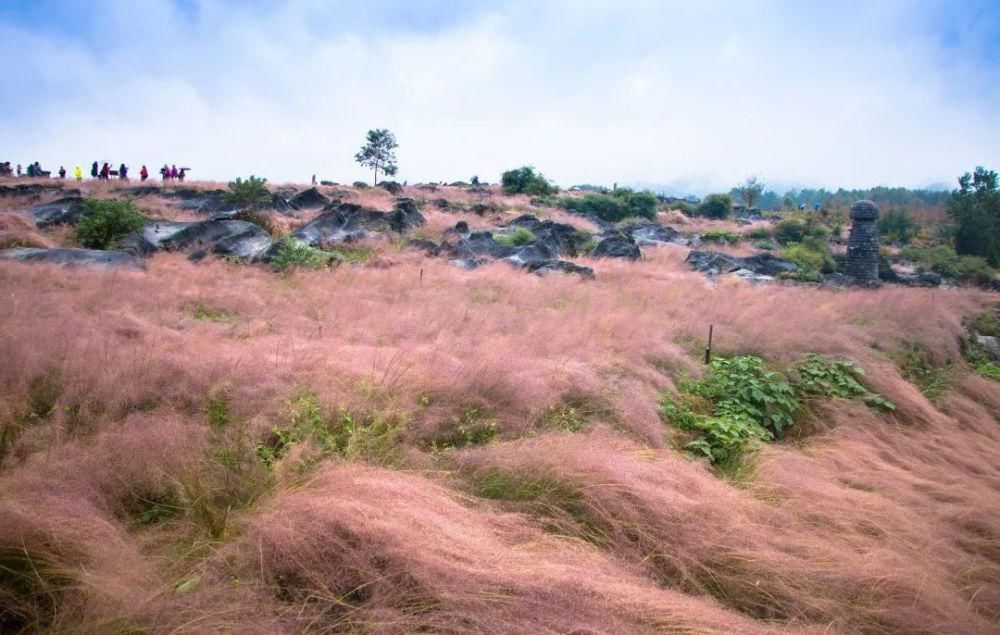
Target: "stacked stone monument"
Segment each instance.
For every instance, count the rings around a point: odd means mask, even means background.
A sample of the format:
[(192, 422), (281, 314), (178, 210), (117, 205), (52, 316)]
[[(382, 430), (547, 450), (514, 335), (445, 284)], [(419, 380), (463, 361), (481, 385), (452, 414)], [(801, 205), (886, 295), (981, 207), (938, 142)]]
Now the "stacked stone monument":
[(853, 203), (850, 212), (852, 223), (849, 239), (844, 273), (854, 279), (858, 284), (866, 286), (874, 286), (879, 284), (878, 261), (878, 253), (879, 243), (876, 223), (879, 213), (877, 208), (872, 201), (863, 200)]

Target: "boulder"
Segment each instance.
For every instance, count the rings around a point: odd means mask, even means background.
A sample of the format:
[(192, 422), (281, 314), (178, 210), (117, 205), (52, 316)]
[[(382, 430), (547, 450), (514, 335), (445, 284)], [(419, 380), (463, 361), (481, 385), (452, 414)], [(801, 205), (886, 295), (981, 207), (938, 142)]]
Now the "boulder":
[(34, 248), (14, 248), (0, 250), (0, 258), (15, 260), (23, 262), (36, 262), (57, 264), (63, 266), (88, 266), (111, 267), (124, 267), (138, 269), (144, 268), (144, 263), (138, 256), (122, 251), (113, 251), (67, 248), (44, 249)]
[(638, 221), (622, 227), (622, 231), (631, 236), (636, 245), (640, 246), (670, 244), (686, 244), (686, 242), (680, 235), (678, 231), (671, 228), (652, 221)]
[(895, 273), (892, 281), (906, 286), (928, 288), (938, 287), (942, 285), (943, 279), (941, 275), (930, 271), (919, 271), (913, 272)]
[(356, 204), (344, 203), (335, 203), (328, 206), (325, 212), (314, 220), (291, 233), (292, 237), (310, 246), (321, 247), (389, 232), (403, 233), (426, 222), (414, 203), (411, 199), (399, 199), (391, 212), (383, 212), (368, 210)]
[(180, 190), (186, 194), (193, 193), (193, 196), (187, 196), (179, 197), (181, 200), (171, 204), (171, 207), (206, 215), (215, 214), (224, 211), (237, 210), (238, 206), (227, 201), (227, 192), (220, 190), (216, 190), (204, 192), (196, 190)]
[(331, 200), (325, 196), (314, 186), (295, 195), (288, 201), (291, 206), (300, 210), (322, 208), (330, 204)]
[(743, 269), (759, 275), (776, 277), (784, 273), (793, 273), (799, 268), (794, 263), (783, 260), (769, 253), (763, 253), (748, 257), (738, 257), (718, 252), (693, 250), (689, 254), (686, 259), (696, 271), (710, 275), (717, 275), (723, 273), (730, 273)]
[(536, 241), (542, 243), (551, 251), (556, 254), (574, 256), (578, 255), (590, 237), (586, 232), (582, 232), (573, 226), (548, 220), (543, 221), (531, 215), (523, 215), (507, 223), (506, 227), (519, 227), (527, 229), (535, 236)]
[(782, 259), (769, 252), (764, 252), (747, 257), (739, 258), (738, 263), (741, 268), (748, 269), (755, 273), (775, 277), (785, 273), (793, 273), (798, 270), (798, 266), (794, 263)]
[(243, 221), (231, 220), (194, 222), (182, 224), (185, 226), (176, 231), (171, 231), (168, 236), (161, 238), (157, 244), (167, 250), (210, 249), (215, 253), (250, 260), (256, 260), (262, 257), (271, 246), (271, 240), (267, 233), (256, 225)]
[(592, 268), (580, 265), (568, 261), (560, 260), (549, 260), (532, 265), (528, 267), (531, 272), (542, 276), (554, 273), (575, 274), (579, 275), (583, 278), (589, 280), (594, 279), (595, 275)]
[(1000, 338), (993, 336), (977, 335), (975, 337), (975, 342), (992, 361), (996, 363), (1000, 363)]
[(452, 259), (447, 262), (462, 269), (473, 270), (490, 261), (483, 259)]
[(731, 272), (730, 275), (740, 278), (754, 284), (773, 281), (775, 278), (772, 276), (756, 273), (746, 268), (741, 268)]
[(59, 224), (74, 224), (79, 217), (85, 210), (82, 197), (64, 197), (51, 202), (33, 207), (28, 210), (38, 228), (44, 228)]
[(429, 240), (417, 239), (407, 241), (406, 248), (409, 249), (423, 250), (428, 256), (438, 256), (441, 250), (441, 246)]
[(147, 239), (143, 234), (135, 232), (131, 232), (119, 241), (117, 245), (118, 250), (143, 258), (149, 257), (157, 250), (157, 246)]
[(638, 260), (641, 256), (641, 252), (630, 237), (620, 234), (611, 234), (602, 239), (589, 255), (596, 258), (622, 258), (630, 260)]

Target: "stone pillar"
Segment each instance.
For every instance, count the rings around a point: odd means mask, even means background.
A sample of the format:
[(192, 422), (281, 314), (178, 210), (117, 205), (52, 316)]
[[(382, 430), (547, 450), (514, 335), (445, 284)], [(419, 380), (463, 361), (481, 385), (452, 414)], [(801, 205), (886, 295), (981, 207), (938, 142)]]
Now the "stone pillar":
[(854, 278), (857, 283), (864, 285), (875, 285), (879, 283), (878, 266), (878, 253), (879, 243), (876, 223), (879, 213), (873, 202), (866, 200), (862, 200), (854, 203), (851, 208), (850, 215), (852, 222), (849, 239), (844, 273)]

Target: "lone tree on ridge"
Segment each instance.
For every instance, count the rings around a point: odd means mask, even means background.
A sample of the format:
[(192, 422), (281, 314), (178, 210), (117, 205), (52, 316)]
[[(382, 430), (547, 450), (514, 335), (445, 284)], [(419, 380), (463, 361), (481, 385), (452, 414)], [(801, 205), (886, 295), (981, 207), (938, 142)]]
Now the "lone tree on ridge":
[(356, 161), (363, 166), (373, 169), (374, 175), (374, 185), (377, 185), (377, 177), (380, 170), (387, 176), (394, 176), (397, 172), (398, 167), (396, 163), (395, 150), (398, 146), (394, 134), (385, 129), (368, 130), (365, 143), (355, 157)]
[(759, 200), (764, 190), (764, 182), (756, 176), (750, 176), (743, 182), (738, 185), (735, 189), (741, 200), (748, 209), (753, 207), (755, 202)]

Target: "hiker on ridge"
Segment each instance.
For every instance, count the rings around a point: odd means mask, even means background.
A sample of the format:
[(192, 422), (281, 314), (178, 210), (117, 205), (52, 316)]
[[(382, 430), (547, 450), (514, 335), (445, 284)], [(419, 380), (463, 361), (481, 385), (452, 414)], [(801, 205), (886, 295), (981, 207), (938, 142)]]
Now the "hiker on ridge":
[(170, 173), (169, 168), (165, 163), (162, 168), (160, 170), (161, 177), (163, 181), (167, 181), (169, 178)]
[(120, 180), (128, 180), (127, 176), (128, 172), (127, 166), (122, 162), (119, 169), (119, 176)]
[(186, 168), (182, 167), (179, 171), (178, 174), (177, 179), (178, 177), (179, 182), (183, 182), (185, 178), (186, 174)]
[(60, 166), (58, 173), (59, 177), (59, 179), (64, 180), (66, 175), (66, 171), (64, 167), (65, 166)]
[(78, 164), (74, 169), (74, 177), (77, 182), (83, 181), (82, 180), (83, 175), (81, 167)]
[(146, 165), (142, 165), (140, 172), (140, 178), (142, 182), (146, 181), (149, 175)]
[(105, 162), (101, 168), (100, 177), (103, 180), (109, 180), (110, 174), (110, 169), (109, 164)]
[(91, 168), (91, 177), (95, 179), (99, 178), (99, 171), (98, 162), (94, 161)]
[(172, 164), (170, 171), (170, 176), (171, 180), (176, 180), (178, 177), (178, 171), (175, 164)]

